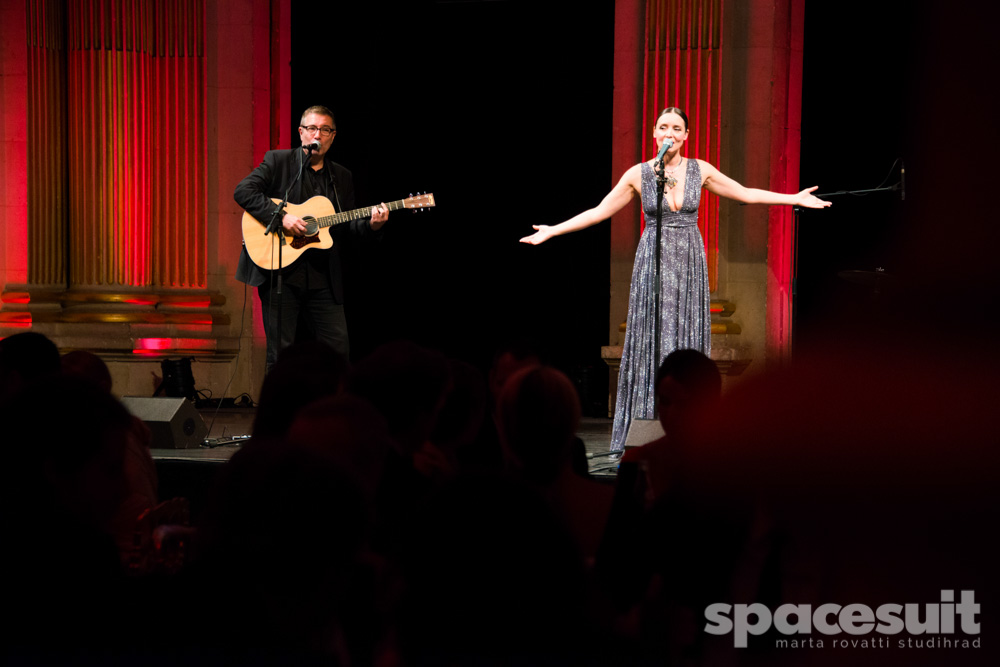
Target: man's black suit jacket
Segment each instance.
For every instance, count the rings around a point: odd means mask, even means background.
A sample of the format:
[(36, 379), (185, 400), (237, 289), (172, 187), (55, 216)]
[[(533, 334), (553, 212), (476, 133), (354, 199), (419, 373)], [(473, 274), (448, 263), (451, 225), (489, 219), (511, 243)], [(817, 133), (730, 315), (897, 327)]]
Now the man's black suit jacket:
[[(241, 207), (262, 224), (261, 233), (277, 207), (272, 198), (281, 199), (298, 173), (300, 148), (288, 150), (273, 150), (266, 153), (261, 164), (235, 187), (234, 199)], [(330, 250), (309, 250), (327, 254), (331, 289), (336, 303), (343, 304), (343, 284), (340, 255), (340, 240), (346, 234), (380, 237), (382, 233), (372, 231), (368, 218), (363, 218), (329, 228), (334, 242)], [(326, 159), (326, 165), (336, 197), (331, 199), (335, 210), (339, 212), (353, 209), (355, 205), (353, 179), (351, 172), (339, 164)], [(239, 261), (236, 274), (237, 279), (252, 286), (258, 286), (268, 281), (270, 272), (256, 266), (243, 247)], [(288, 201), (293, 204), (304, 203), (300, 179), (291, 190)]]

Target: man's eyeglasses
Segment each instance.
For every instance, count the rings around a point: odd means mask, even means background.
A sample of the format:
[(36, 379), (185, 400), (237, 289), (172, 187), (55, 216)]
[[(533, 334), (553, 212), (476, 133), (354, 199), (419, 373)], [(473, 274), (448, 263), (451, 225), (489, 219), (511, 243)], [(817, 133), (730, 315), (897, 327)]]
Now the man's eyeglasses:
[(336, 132), (335, 128), (326, 127), (308, 126), (299, 126), (303, 129), (308, 133), (312, 134), (318, 132), (324, 137), (328, 137), (332, 135)]

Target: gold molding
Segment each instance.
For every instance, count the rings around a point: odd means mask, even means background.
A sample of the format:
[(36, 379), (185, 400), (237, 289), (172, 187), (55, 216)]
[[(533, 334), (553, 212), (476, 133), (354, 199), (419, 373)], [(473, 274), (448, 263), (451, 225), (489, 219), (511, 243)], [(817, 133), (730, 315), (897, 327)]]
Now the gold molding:
[(224, 312), (217, 312), (226, 302), (225, 296), (217, 292), (201, 291), (172, 291), (168, 292), (134, 291), (63, 290), (48, 288), (33, 289), (27, 286), (19, 286), (3, 291), (0, 297), (3, 303), (0, 313), (0, 323), (90, 323), (187, 325), (196, 324), (217, 326), (230, 324), (230, 316)]

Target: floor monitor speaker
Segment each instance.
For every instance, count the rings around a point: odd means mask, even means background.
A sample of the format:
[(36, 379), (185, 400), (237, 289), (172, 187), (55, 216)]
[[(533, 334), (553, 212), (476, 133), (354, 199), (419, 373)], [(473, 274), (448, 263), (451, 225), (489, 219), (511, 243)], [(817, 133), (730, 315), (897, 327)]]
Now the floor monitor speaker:
[(200, 414), (188, 399), (172, 397), (122, 397), (122, 402), (132, 415), (140, 418), (152, 431), (152, 448), (161, 449), (182, 449), (198, 447), (207, 434), (207, 428)]
[(638, 447), (663, 437), (665, 433), (658, 419), (633, 419), (630, 424), (625, 443), (625, 448), (634, 447)]

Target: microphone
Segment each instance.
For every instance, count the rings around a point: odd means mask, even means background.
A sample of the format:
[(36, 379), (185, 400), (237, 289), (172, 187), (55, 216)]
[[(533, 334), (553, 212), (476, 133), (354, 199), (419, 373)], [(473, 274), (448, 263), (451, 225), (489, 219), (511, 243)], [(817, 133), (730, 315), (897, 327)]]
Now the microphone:
[(901, 201), (905, 201), (905, 162), (901, 162), (901, 169), (900, 173), (901, 181)]
[(666, 153), (674, 144), (673, 140), (669, 138), (665, 138), (658, 153), (655, 162), (662, 164), (662, 160)]
[(319, 142), (315, 142), (315, 141), (309, 144), (303, 144), (302, 148), (310, 152), (317, 151), (321, 148)]

